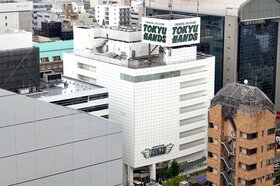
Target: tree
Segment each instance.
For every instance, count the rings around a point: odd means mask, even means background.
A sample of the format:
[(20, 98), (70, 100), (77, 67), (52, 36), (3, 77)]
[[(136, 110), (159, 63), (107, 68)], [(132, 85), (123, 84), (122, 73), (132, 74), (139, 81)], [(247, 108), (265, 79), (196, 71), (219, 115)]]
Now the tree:
[(183, 175), (179, 175), (171, 179), (168, 179), (164, 184), (163, 182), (163, 186), (178, 186), (181, 184), (179, 183), (185, 180), (185, 177)]
[(172, 161), (170, 167), (168, 169), (168, 173), (167, 177), (172, 178), (176, 177), (179, 173), (180, 171), (180, 166), (177, 161), (173, 160), (175, 161)]

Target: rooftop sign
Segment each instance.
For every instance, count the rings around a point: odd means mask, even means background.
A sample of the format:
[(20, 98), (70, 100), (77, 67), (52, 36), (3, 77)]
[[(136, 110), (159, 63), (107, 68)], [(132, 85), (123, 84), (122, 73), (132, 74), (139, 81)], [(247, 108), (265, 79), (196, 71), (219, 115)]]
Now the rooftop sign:
[(196, 44), (200, 42), (200, 17), (193, 17), (173, 19), (166, 19), (154, 17), (142, 17), (142, 42), (147, 43), (169, 47), (187, 45)]

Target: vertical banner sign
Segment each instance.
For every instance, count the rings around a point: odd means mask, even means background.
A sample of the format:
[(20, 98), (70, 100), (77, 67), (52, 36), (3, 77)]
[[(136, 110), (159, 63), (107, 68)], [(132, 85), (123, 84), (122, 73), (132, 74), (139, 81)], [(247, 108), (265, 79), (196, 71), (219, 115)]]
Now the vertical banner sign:
[(168, 47), (187, 45), (195, 44), (200, 43), (200, 17), (183, 18), (175, 19), (168, 20), (170, 19), (164, 19), (155, 17), (151, 18), (150, 17), (146, 17), (142, 19), (142, 42), (157, 45)]

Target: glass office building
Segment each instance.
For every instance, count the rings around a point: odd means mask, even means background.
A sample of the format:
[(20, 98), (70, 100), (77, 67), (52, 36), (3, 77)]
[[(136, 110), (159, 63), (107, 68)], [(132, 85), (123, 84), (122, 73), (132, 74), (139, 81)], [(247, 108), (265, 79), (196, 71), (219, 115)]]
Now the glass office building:
[(238, 79), (241, 83), (245, 79), (247, 79), (258, 87), (274, 102), (275, 98), (276, 70), (277, 57), (278, 23), (274, 22), (267, 20), (269, 21), (257, 21), (241, 23), (239, 26), (239, 36), (238, 59)]

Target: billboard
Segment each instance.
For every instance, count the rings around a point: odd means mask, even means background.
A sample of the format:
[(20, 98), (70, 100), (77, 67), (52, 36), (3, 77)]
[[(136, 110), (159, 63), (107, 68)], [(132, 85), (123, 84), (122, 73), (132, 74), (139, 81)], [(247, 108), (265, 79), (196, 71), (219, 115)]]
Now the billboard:
[(142, 20), (142, 42), (157, 45), (168, 47), (178, 46), (189, 45), (200, 43), (200, 17), (195, 17), (174, 19), (168, 20), (170, 19), (165, 19), (154, 17), (143, 17)]

